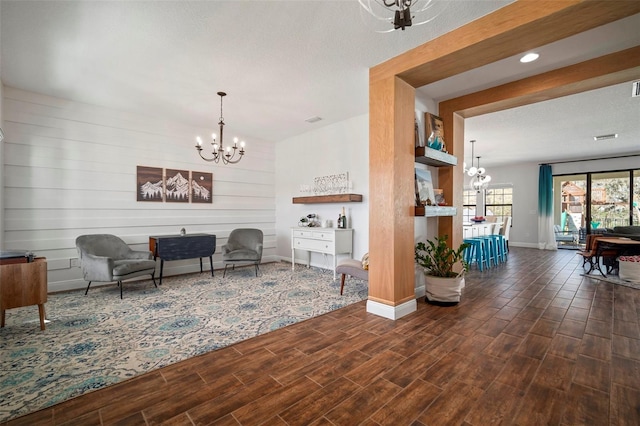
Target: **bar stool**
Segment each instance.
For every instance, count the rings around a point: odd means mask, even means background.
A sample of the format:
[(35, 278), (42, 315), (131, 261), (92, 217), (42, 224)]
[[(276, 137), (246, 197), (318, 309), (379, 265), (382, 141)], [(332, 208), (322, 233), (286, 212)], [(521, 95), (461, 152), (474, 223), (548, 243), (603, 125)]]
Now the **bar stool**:
[(486, 262), (488, 268), (491, 268), (493, 266), (497, 266), (498, 260), (496, 242), (494, 238), (490, 235), (486, 235), (474, 238), (483, 241), (483, 255)]
[(498, 234), (493, 234), (486, 237), (492, 240), (493, 247), (493, 252), (496, 262), (494, 263), (502, 263), (506, 262), (505, 247), (505, 240), (503, 236)]
[(465, 261), (469, 266), (475, 263), (480, 271), (483, 271), (485, 265), (489, 268), (484, 255), (485, 253), (485, 244), (483, 240), (478, 238), (470, 238), (466, 239), (463, 239), (463, 242), (471, 245), (465, 249)]

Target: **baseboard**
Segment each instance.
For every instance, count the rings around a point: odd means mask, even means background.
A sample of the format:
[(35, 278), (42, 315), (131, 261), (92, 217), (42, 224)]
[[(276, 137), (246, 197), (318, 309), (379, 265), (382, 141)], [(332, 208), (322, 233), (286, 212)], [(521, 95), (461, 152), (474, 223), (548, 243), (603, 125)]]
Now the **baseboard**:
[(538, 248), (538, 243), (532, 243), (509, 241), (509, 243), (508, 243), (510, 247), (514, 247), (533, 248)]
[(417, 310), (417, 301), (414, 299), (397, 306), (392, 306), (369, 300), (368, 299), (366, 309), (369, 314), (370, 313), (392, 320), (396, 320), (405, 316)]

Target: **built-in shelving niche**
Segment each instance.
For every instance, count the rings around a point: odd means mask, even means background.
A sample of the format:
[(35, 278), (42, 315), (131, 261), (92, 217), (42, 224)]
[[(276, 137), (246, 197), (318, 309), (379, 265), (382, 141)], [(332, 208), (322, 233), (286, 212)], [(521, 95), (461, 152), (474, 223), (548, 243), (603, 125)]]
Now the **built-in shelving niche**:
[[(415, 147), (415, 161), (422, 164), (435, 167), (451, 167), (457, 165), (457, 158), (454, 156), (444, 152), (425, 147)], [(446, 216), (455, 216), (457, 212), (457, 208), (450, 206), (416, 206), (414, 215), (417, 216), (433, 217)]]

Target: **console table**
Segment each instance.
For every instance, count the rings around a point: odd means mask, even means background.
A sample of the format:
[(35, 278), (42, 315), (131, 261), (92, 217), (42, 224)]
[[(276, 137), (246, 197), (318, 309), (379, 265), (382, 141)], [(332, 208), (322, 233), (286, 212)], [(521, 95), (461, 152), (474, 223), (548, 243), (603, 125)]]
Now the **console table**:
[(324, 228), (295, 227), (291, 229), (292, 270), (295, 270), (295, 249), (304, 250), (308, 252), (307, 263), (308, 268), (310, 265), (311, 252), (316, 252), (324, 254), (329, 254), (333, 256), (333, 261), (334, 281), (336, 278), (337, 254), (349, 254), (351, 257), (353, 250), (353, 229)]
[(38, 305), (41, 330), (45, 330), (45, 310), (44, 305), (47, 301), (47, 265), (46, 258), (42, 257), (36, 258), (28, 262), (28, 258), (23, 256), (22, 258), (3, 258), (0, 262), (0, 326), (4, 328), (6, 310), (25, 306)]
[(159, 283), (162, 284), (163, 268), (165, 260), (169, 261), (196, 258), (200, 258), (200, 269), (203, 273), (202, 257), (209, 257), (212, 276), (214, 276), (214, 272), (212, 256), (215, 252), (216, 244), (216, 235), (208, 234), (189, 234), (181, 235), (173, 235), (149, 236), (149, 250), (154, 254), (154, 259), (161, 258)]

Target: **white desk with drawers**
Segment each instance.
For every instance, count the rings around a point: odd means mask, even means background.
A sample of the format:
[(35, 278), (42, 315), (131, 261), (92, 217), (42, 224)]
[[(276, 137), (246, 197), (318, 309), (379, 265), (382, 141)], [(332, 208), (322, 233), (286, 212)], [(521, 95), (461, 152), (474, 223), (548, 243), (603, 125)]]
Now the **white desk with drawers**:
[(337, 265), (337, 254), (348, 254), (351, 258), (353, 251), (353, 229), (321, 228), (299, 227), (291, 228), (292, 260), (292, 270), (295, 270), (295, 249), (307, 251), (307, 267), (310, 267), (311, 252), (315, 252), (325, 254), (329, 254), (333, 256), (333, 261), (334, 281), (336, 278), (335, 270)]

